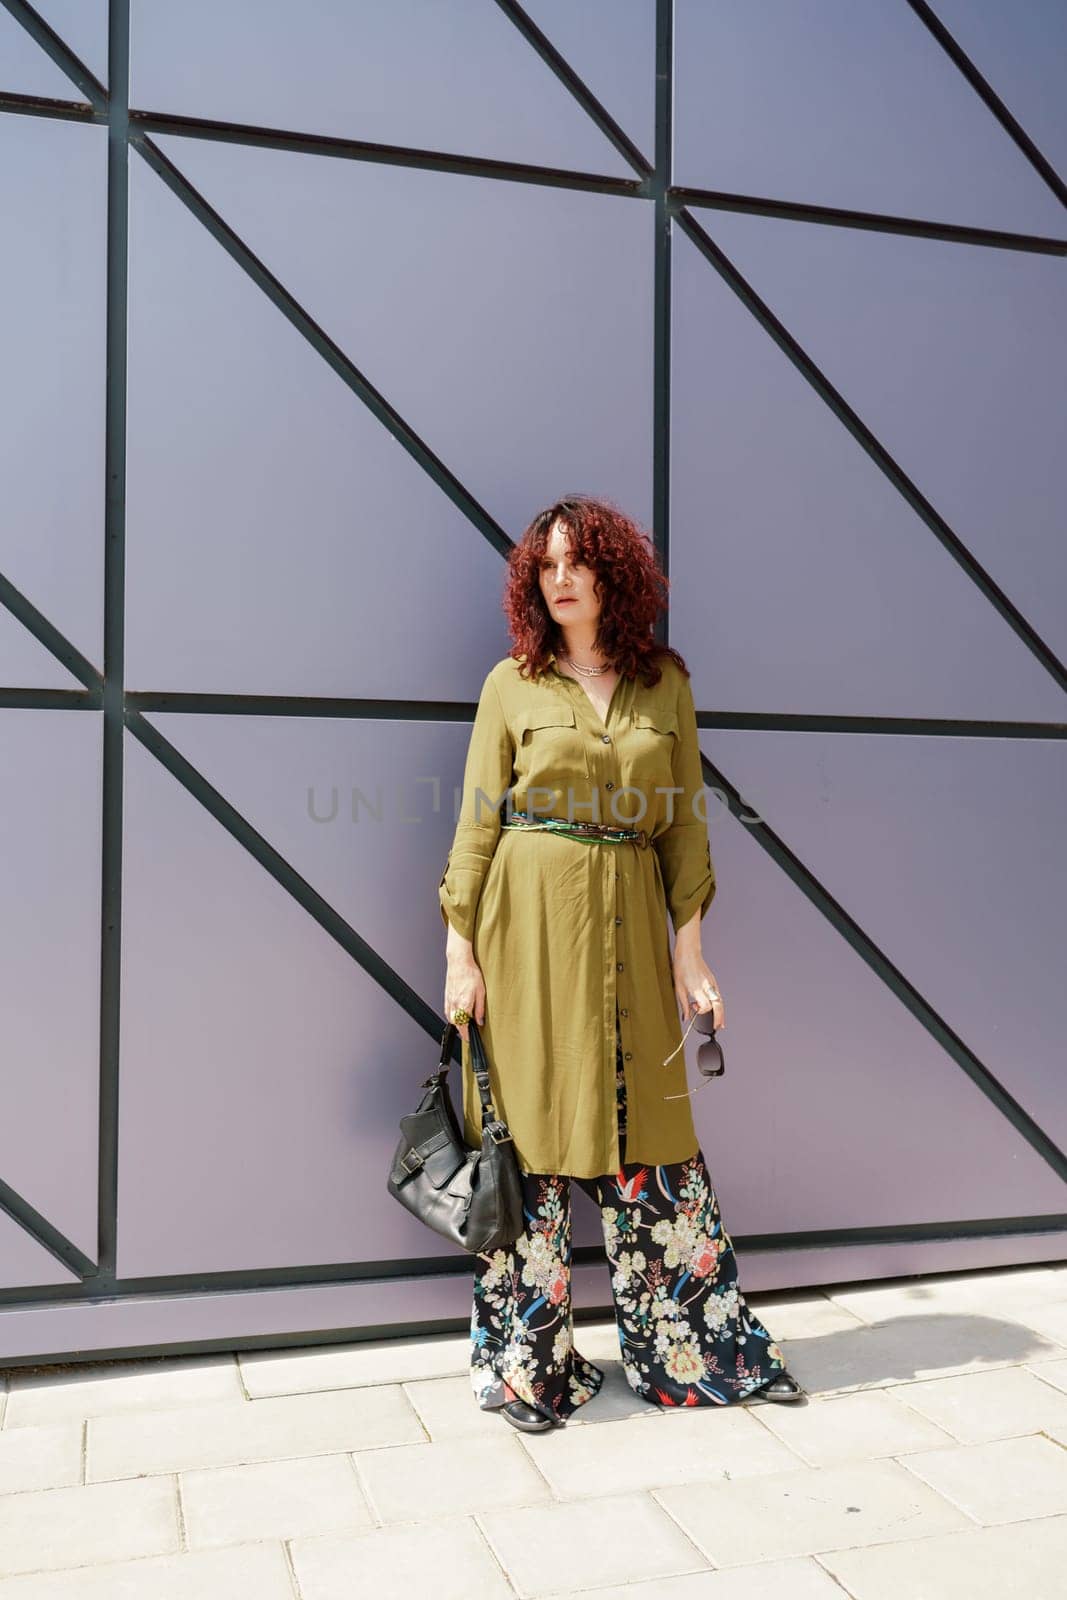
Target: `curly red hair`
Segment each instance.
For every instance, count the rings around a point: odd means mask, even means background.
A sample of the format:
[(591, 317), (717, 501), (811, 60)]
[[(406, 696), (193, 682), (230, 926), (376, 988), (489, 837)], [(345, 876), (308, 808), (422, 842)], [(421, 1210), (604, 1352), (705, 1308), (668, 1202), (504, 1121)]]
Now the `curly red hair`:
[(559, 519), (568, 533), (572, 558), (586, 563), (593, 572), (601, 603), (596, 645), (622, 675), (633, 679), (640, 673), (649, 688), (662, 678), (661, 660), (670, 656), (688, 677), (688, 667), (678, 651), (655, 640), (653, 631), (658, 615), (665, 608), (669, 584), (649, 534), (610, 501), (578, 493), (565, 497), (536, 515), (510, 553), (503, 605), (513, 640), (510, 656), (526, 655), (522, 675), (537, 676), (545, 669), (549, 653), (558, 651), (563, 642), (560, 630), (549, 614), (540, 587), (540, 566), (555, 522)]

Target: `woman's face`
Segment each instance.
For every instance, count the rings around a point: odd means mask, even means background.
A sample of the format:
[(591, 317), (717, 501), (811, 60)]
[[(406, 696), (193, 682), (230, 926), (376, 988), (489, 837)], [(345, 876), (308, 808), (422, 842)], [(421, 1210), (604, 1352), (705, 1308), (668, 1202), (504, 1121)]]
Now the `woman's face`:
[(560, 626), (569, 627), (579, 623), (595, 623), (600, 614), (601, 604), (599, 596), (595, 591), (595, 573), (584, 562), (572, 560), (570, 543), (563, 524), (558, 519), (553, 525), (541, 562), (540, 587), (550, 617)]

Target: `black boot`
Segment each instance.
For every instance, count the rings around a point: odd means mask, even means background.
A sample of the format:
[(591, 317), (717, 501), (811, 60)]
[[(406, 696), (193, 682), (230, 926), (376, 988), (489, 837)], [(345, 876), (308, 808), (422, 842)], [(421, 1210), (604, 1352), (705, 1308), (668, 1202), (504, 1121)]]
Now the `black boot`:
[(788, 1371), (783, 1370), (767, 1383), (743, 1398), (741, 1403), (788, 1402), (796, 1401), (805, 1397), (805, 1392)]
[(555, 1426), (555, 1421), (544, 1413), (516, 1398), (500, 1407), (502, 1413), (512, 1425), (524, 1431), (536, 1432), (545, 1431)]

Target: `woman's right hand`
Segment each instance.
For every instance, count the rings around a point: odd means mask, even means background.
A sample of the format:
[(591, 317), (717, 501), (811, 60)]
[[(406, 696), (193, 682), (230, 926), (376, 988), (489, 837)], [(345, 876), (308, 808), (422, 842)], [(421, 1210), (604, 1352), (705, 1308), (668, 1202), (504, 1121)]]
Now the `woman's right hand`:
[[(480, 1028), (484, 1025), (486, 995), (483, 975), (474, 957), (472, 943), (462, 937), (450, 926), (446, 947), (447, 969), (444, 998), (444, 1013), (446, 1020), (451, 1021), (453, 1012), (458, 1008), (463, 1008), (474, 1018)], [(468, 1043), (468, 1023), (455, 1025), (462, 1040)]]

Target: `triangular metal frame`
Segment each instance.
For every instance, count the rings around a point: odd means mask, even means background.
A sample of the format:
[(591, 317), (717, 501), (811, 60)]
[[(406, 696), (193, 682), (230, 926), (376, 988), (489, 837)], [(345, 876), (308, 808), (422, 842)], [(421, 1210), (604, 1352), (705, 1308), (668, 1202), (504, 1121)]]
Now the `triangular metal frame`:
[[(152, 710), (341, 716), (399, 713), (396, 705), (305, 697), (124, 693), (122, 590), (125, 533), (126, 265), (129, 150), (134, 149), (503, 557), (513, 543), (471, 492), (158, 147), (151, 135), (170, 133), (316, 153), (325, 158), (372, 161), (615, 195), (655, 207), (653, 537), (665, 568), (669, 570), (670, 280), (672, 228), (678, 226), (746, 306), (986, 598), (1061, 686), (1067, 687), (1065, 667), (716, 244), (693, 210), (731, 210), (1028, 252), (1067, 255), (1067, 241), (671, 185), (673, 0), (656, 0), (656, 103), (654, 164), (650, 163), (528, 14), (512, 0), (496, 3), (634, 171), (631, 179), (154, 113), (129, 107), (129, 0), (110, 0), (109, 91), (25, 0), (0, 0), (84, 96), (85, 104), (0, 91), (0, 110), (109, 126), (107, 320), (108, 378), (104, 662), (98, 669), (1, 573), (0, 602), (85, 686), (83, 691), (0, 689), (0, 706), (102, 710), (104, 727), (99, 1228), (98, 1260), (94, 1264), (24, 1199), (0, 1181), (0, 1208), (83, 1282), (0, 1292), (0, 1306), (151, 1292), (189, 1292), (190, 1281), (206, 1289), (349, 1280), (420, 1270), (417, 1262), (361, 1264), (131, 1281), (116, 1277), (118, 1057), (123, 737), (128, 729), (334, 939), (436, 1040), (441, 1018), (144, 715)], [(749, 829), (769, 855), (1015, 1128), (1061, 1177), (1067, 1177), (1067, 1157), (766, 823)], [(1067, 1214), (769, 1236), (743, 1243), (763, 1249), (1067, 1230)], [(702, 727), (859, 727), (866, 732), (917, 730), (1006, 737), (1067, 738), (1065, 724), (699, 714)], [(1067, 187), (924, 0), (906, 1), (1051, 190), (1067, 204)], [(739, 791), (702, 755), (706, 778), (739, 817), (746, 808)], [(419, 705), (410, 714), (468, 721), (474, 707)], [(576, 1260), (601, 1258), (593, 1249), (576, 1252)]]

